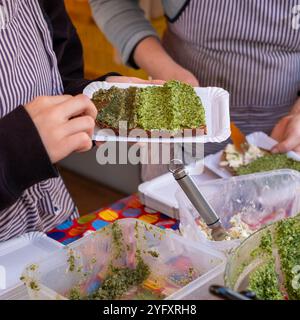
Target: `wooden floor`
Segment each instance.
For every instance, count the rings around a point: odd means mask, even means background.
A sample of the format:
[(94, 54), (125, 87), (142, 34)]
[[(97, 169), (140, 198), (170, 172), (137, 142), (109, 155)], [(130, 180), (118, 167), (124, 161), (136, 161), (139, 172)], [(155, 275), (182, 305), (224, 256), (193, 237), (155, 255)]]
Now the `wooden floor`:
[(88, 179), (63, 168), (59, 167), (59, 170), (68, 189), (79, 210), (81, 216), (82, 215), (92, 212), (110, 204), (126, 196), (121, 193), (114, 190), (108, 188)]

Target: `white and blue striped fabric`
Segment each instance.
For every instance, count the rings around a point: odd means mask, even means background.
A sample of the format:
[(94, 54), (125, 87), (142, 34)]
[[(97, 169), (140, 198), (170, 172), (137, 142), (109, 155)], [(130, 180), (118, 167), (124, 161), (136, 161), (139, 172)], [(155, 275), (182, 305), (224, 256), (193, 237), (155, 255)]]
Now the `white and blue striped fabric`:
[[(55, 55), (52, 49), (52, 40), (41, 9), (37, 0), (0, 0), (0, 5), (2, 9), (2, 16), (0, 32), (0, 117), (4, 116), (19, 106), (28, 103), (36, 97), (45, 95), (49, 96), (63, 94), (63, 87)], [(73, 218), (78, 216), (77, 210), (61, 178), (53, 178), (35, 185), (24, 192), (18, 201), (10, 207), (0, 212), (0, 241), (4, 241), (15, 236), (32, 231), (46, 231), (61, 223), (69, 218)]]
[[(300, 30), (293, 29), (293, 20), (298, 18), (293, 14), (293, 8), (300, 4), (298, 0), (191, 0), (175, 23), (169, 23), (168, 30), (165, 35), (163, 41), (165, 48), (177, 62), (194, 73), (199, 80), (201, 86), (219, 86), (229, 91), (231, 96), (231, 118), (242, 130), (246, 134), (256, 131), (263, 131), (269, 134), (277, 121), (288, 113), (296, 99), (300, 88)], [(205, 146), (205, 153), (212, 153), (222, 148), (224, 144), (209, 144)]]

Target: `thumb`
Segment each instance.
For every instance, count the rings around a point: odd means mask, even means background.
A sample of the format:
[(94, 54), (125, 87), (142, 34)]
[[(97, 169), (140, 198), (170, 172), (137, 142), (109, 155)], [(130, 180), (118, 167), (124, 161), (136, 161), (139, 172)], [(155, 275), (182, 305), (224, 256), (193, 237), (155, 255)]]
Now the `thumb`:
[(87, 151), (91, 149), (93, 144), (92, 145), (92, 140), (90, 136), (85, 132), (80, 132), (68, 137), (65, 140), (65, 145), (68, 146), (69, 150), (68, 151), (69, 154), (75, 152), (83, 152)]
[(297, 145), (297, 143), (295, 143), (294, 139), (288, 137), (288, 138), (284, 140), (276, 145), (271, 149), (271, 153), (275, 154), (282, 153), (286, 153), (294, 149)]

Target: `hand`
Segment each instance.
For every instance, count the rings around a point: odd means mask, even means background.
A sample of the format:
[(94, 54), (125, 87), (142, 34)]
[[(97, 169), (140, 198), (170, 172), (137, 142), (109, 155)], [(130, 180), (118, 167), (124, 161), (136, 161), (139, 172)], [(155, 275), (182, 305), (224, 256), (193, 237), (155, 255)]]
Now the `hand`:
[(134, 59), (138, 66), (145, 70), (153, 79), (159, 79), (167, 81), (170, 80), (178, 80), (189, 84), (193, 86), (199, 86), (199, 83), (196, 77), (188, 70), (179, 65), (166, 51), (161, 44), (156, 38), (149, 36), (151, 37), (147, 37), (138, 44), (134, 52)]
[(165, 72), (163, 77), (161, 78), (164, 80), (178, 80), (191, 85), (195, 87), (197, 87), (199, 86), (199, 82), (197, 79), (189, 70), (185, 69), (179, 65), (177, 64), (176, 64), (172, 66)]
[(285, 153), (291, 151), (295, 152), (300, 153), (300, 113), (294, 113), (296, 114), (291, 114), (281, 119), (274, 128), (272, 132), (271, 137), (280, 142), (270, 151), (273, 153)]
[(295, 114), (300, 113), (300, 98), (298, 98), (294, 104), (290, 113), (291, 114)]
[(162, 80), (146, 80), (135, 77), (117, 76), (110, 76), (105, 79), (106, 82), (121, 83), (128, 83), (139, 84), (158, 85), (162, 85), (166, 82)]
[(32, 119), (38, 131), (52, 163), (58, 162), (73, 152), (81, 152), (88, 151), (92, 146), (92, 142), (91, 137), (93, 133), (97, 111), (90, 99), (83, 95), (79, 95), (75, 97), (65, 95), (60, 96), (48, 97), (46, 96), (37, 98), (24, 107)]

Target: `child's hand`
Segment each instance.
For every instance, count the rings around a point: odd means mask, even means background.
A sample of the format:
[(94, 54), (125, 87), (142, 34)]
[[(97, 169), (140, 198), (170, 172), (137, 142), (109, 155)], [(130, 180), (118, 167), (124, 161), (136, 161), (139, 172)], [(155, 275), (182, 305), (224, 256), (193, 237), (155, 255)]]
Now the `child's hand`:
[(45, 96), (37, 98), (25, 106), (37, 129), (52, 162), (55, 163), (61, 160), (73, 152), (81, 152), (88, 151), (92, 146), (92, 142), (91, 138), (94, 128), (97, 111), (90, 99), (83, 95), (79, 95), (75, 97), (65, 95), (60, 96), (48, 97)]

